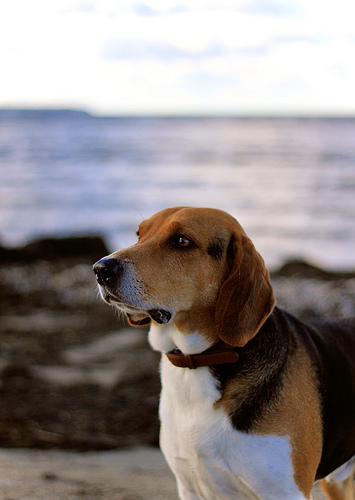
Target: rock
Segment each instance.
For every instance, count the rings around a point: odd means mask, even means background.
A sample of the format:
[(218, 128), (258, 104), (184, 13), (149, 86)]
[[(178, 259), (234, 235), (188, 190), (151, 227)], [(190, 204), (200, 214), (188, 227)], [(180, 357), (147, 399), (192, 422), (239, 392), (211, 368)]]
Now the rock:
[(105, 243), (101, 237), (97, 236), (72, 236), (68, 237), (46, 238), (35, 240), (21, 248), (8, 248), (0, 246), (0, 263), (11, 262), (30, 262), (38, 260), (51, 261), (62, 259), (84, 258), (93, 262), (110, 253)]
[(304, 261), (300, 260), (294, 260), (285, 263), (279, 270), (271, 274), (277, 276), (285, 277), (302, 278), (322, 280), (330, 281), (333, 280), (348, 279), (355, 278), (355, 272), (333, 272), (321, 269)]

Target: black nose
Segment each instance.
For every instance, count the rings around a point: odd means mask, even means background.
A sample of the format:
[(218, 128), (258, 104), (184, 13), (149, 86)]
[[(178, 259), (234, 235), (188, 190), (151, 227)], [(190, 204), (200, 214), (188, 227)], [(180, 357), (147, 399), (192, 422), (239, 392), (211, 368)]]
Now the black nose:
[(94, 264), (93, 269), (97, 279), (97, 281), (101, 286), (105, 286), (113, 285), (117, 280), (122, 270), (122, 265), (119, 260), (112, 258), (103, 258)]

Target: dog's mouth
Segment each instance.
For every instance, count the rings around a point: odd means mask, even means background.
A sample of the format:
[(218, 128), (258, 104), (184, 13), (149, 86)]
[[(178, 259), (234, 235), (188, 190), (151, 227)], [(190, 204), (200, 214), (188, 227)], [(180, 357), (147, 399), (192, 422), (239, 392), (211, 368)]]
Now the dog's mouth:
[(136, 320), (138, 319), (133, 319), (132, 315), (127, 313), (126, 314), (126, 315), (128, 322), (131, 326), (137, 327), (141, 327), (149, 325), (151, 322), (151, 318), (149, 317), (145, 317), (142, 319)]
[(137, 316), (131, 313), (126, 313), (127, 318), (130, 325), (136, 327), (145, 326), (150, 324), (152, 320), (159, 324), (166, 324), (170, 321), (172, 316), (171, 312), (163, 309), (152, 309), (147, 311), (149, 315), (141, 319), (134, 316)]
[(152, 320), (159, 324), (168, 324), (172, 317), (172, 314), (168, 309), (158, 308), (143, 310), (135, 306), (128, 305), (116, 296), (111, 293), (106, 291), (102, 294), (104, 301), (113, 306), (121, 310), (126, 316), (129, 324), (136, 327), (145, 326), (149, 325)]
[(160, 324), (167, 324), (171, 320), (172, 316), (171, 312), (167, 310), (163, 309), (152, 309), (148, 311), (148, 312), (151, 318), (156, 322)]

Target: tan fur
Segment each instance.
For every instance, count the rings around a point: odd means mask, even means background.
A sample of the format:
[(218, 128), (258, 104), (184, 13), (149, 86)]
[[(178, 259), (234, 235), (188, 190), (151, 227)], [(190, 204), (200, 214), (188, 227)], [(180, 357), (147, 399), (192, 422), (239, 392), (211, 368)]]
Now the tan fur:
[(294, 470), (294, 478), (297, 485), (307, 498), (310, 498), (310, 494), (313, 484), (316, 471), (320, 461), (322, 450), (322, 423), (320, 401), (313, 369), (308, 356), (303, 347), (299, 346), (296, 354), (290, 358), (282, 393), (277, 407), (267, 415), (257, 428), (257, 432), (264, 434), (289, 435), (292, 452), (291, 456)]
[(231, 345), (242, 347), (255, 336), (271, 312), (275, 304), (275, 299), (269, 278), (269, 274), (262, 258), (258, 253), (251, 241), (246, 235), (242, 229), (236, 226), (232, 234), (232, 241), (234, 258), (230, 274), (221, 288), (216, 306), (216, 313), (217, 327), (223, 340)]
[(354, 465), (353, 473), (350, 476), (340, 483), (331, 481), (324, 479), (320, 481), (320, 485), (327, 496), (330, 500), (355, 500), (355, 485), (354, 481), (355, 467)]
[[(223, 340), (241, 346), (255, 335), (272, 310), (275, 300), (269, 280), (269, 275), (262, 259), (238, 222), (230, 215), (220, 210), (177, 207), (161, 211), (142, 223), (139, 228), (139, 243), (127, 249), (115, 252), (111, 256), (133, 263), (142, 288), (140, 292), (142, 297), (154, 296), (162, 307), (169, 306), (179, 311), (174, 320), (179, 330), (186, 334), (197, 331), (210, 340), (218, 341), (219, 337), (217, 332), (223, 332)], [(190, 257), (186, 252), (167, 251), (169, 238), (180, 233), (191, 239), (198, 246)], [(221, 243), (225, 257), (220, 259), (213, 259), (208, 254), (208, 247), (216, 238)], [(229, 262), (226, 255), (228, 246), (235, 252), (233, 262)], [(238, 307), (231, 309), (229, 301), (237, 300)], [(134, 320), (139, 321), (143, 318), (138, 315)]]
[[(206, 214), (202, 215), (200, 211), (178, 207), (174, 209), (167, 209), (155, 215), (141, 224), (139, 230), (139, 242), (128, 249), (115, 252), (112, 256), (133, 263), (142, 288), (141, 293), (142, 298), (154, 296), (162, 307), (171, 307), (178, 311), (174, 319), (179, 330), (187, 334), (197, 330), (205, 337), (214, 341), (218, 340), (215, 327), (214, 306), (221, 286), (228, 272), (227, 265), (225, 259), (218, 261), (207, 257), (207, 248), (211, 239), (215, 233), (226, 245), (230, 236), (228, 230), (221, 225), (221, 220), (232, 218), (223, 212), (206, 209)], [(199, 246), (191, 257), (184, 251), (169, 251), (169, 238), (180, 233), (192, 239)], [(201, 281), (209, 285), (201, 288)]]

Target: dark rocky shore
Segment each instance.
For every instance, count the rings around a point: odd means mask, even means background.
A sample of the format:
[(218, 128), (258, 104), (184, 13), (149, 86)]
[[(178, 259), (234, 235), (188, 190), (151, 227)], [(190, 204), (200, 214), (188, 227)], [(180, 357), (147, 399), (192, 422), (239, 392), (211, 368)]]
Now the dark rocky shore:
[[(151, 350), (147, 342), (147, 330), (130, 328), (118, 315), (100, 300), (91, 267), (93, 262), (109, 252), (102, 239), (93, 237), (46, 239), (34, 242), (21, 249), (0, 249), (0, 447), (59, 448), (82, 450), (101, 450), (140, 445), (158, 445), (158, 405), (160, 386), (158, 371), (159, 355)], [(303, 319), (355, 315), (355, 273), (334, 273), (316, 268), (304, 262), (291, 262), (272, 274), (278, 304)]]

